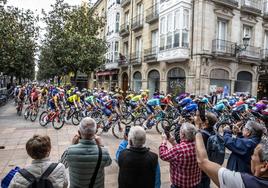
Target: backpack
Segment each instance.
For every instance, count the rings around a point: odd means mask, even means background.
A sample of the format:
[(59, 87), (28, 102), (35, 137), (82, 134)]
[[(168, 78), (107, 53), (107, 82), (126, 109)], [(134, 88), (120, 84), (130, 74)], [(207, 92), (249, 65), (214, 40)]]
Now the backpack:
[(28, 188), (53, 188), (53, 184), (52, 183), (48, 178), (48, 177), (53, 171), (56, 167), (57, 167), (58, 163), (52, 163), (47, 169), (41, 176), (37, 178), (31, 174), (31, 173), (24, 169), (20, 169), (19, 172), (24, 178), (30, 182), (30, 186), (29, 184)]
[(200, 131), (210, 137), (207, 139), (207, 152), (209, 160), (218, 164), (222, 165), (224, 161), (225, 157), (225, 148), (224, 141), (223, 137), (218, 134), (219, 133), (214, 134), (210, 134), (208, 131), (204, 130)]
[(2, 179), (1, 183), (1, 187), (4, 188), (8, 188), (10, 184), (10, 182), (11, 182), (13, 178), (20, 169), (19, 167), (15, 167), (14, 169), (10, 170), (10, 172)]

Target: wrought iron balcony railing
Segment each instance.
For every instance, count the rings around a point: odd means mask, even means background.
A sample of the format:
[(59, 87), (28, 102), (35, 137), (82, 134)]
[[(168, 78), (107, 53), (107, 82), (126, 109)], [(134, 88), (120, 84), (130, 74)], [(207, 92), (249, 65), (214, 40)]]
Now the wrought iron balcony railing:
[(262, 10), (262, 5), (260, 0), (241, 0), (241, 11), (242, 11), (253, 14), (261, 14)]
[(146, 17), (146, 21), (147, 23), (151, 23), (157, 20), (158, 20), (159, 16), (159, 4), (157, 3), (151, 7), (147, 9), (146, 14), (147, 12)]
[(229, 7), (233, 7), (234, 9), (234, 7), (238, 7), (238, 0), (212, 0), (216, 3), (221, 4)]
[(121, 6), (124, 7), (130, 4), (131, 0), (121, 0)]
[(144, 62), (156, 62), (157, 60), (157, 56), (158, 48), (156, 47), (152, 47), (154, 48), (151, 48), (144, 50)]
[(260, 48), (253, 46), (248, 46), (245, 51), (240, 52), (239, 57), (239, 58), (244, 59), (242, 58), (251, 59), (261, 59), (261, 55), (260, 51), (261, 52)]
[(122, 24), (120, 27), (120, 29), (119, 34), (122, 36), (130, 34), (129, 33), (129, 23), (124, 23), (126, 24)]
[(235, 43), (229, 41), (218, 39), (214, 39), (212, 42), (212, 53), (214, 54), (226, 56), (234, 56), (235, 54)]
[(139, 51), (137, 51), (133, 53), (130, 55), (130, 63), (133, 64), (141, 64), (142, 62), (142, 53)]
[(138, 15), (132, 19), (131, 29), (134, 30), (135, 30), (139, 29), (143, 27), (143, 15), (141, 14), (139, 15)]

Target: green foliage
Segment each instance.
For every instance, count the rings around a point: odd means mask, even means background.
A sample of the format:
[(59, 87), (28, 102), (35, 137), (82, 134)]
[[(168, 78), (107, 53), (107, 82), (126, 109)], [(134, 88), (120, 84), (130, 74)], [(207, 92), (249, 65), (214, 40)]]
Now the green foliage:
[(47, 25), (47, 32), (41, 50), (38, 77), (40, 79), (46, 79), (51, 78), (54, 76), (61, 76), (73, 71), (76, 76), (78, 71), (85, 73), (89, 73), (95, 69), (103, 63), (103, 56), (106, 51), (106, 42), (97, 37), (99, 30), (104, 26), (103, 19), (94, 15), (92, 7), (88, 4), (85, 4), (81, 6), (72, 7), (70, 6), (62, 0), (56, 0), (56, 4), (52, 6), (53, 9), (49, 13), (43, 12), (45, 21)]
[(14, 76), (18, 78), (23, 78), (34, 79), (35, 63), (35, 54), (37, 47), (36, 38), (37, 40), (39, 28), (35, 24), (39, 18), (34, 16), (34, 13), (29, 10), (25, 10), (19, 9), (15, 7), (6, 6), (6, 0), (0, 0), (0, 71), (7, 75)]

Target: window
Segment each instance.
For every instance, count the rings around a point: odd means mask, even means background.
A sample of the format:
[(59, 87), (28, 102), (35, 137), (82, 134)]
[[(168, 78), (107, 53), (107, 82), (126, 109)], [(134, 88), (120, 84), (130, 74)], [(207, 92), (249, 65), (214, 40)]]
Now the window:
[(129, 12), (126, 12), (124, 18), (126, 19), (124, 21), (127, 26), (129, 22)]
[(178, 9), (176, 12), (175, 10), (174, 19), (174, 28), (175, 26), (174, 30), (175, 28), (174, 33), (174, 47), (179, 47), (180, 43), (180, 29), (179, 31), (180, 27), (180, 12)]
[(165, 34), (166, 33), (166, 29), (165, 25), (166, 21), (165, 23), (166, 20), (165, 17), (163, 17), (161, 18), (160, 29), (160, 34)]
[(183, 12), (183, 29), (189, 29), (189, 10), (188, 9), (184, 9)]
[(241, 37), (245, 37), (247, 34), (251, 39), (249, 42), (250, 45), (252, 45), (252, 40), (253, 42), (252, 35), (252, 27), (245, 25), (243, 27), (243, 36)]
[(135, 48), (135, 54), (138, 59), (142, 58), (141, 57), (142, 49), (142, 38), (141, 37), (137, 37), (136, 39)]
[(268, 31), (266, 31), (265, 34), (265, 40), (264, 49), (268, 49)]
[(156, 51), (158, 44), (158, 30), (154, 30), (156, 31), (152, 31), (151, 36), (151, 41), (152, 53), (156, 53), (158, 51)]
[(124, 55), (124, 56), (128, 57), (129, 53), (128, 49), (129, 50), (128, 42), (125, 42), (124, 45), (123, 49)]
[(173, 26), (172, 22), (173, 18), (172, 20), (173, 16), (171, 12), (169, 15), (168, 13), (167, 20), (167, 45), (166, 47), (167, 49), (172, 48), (172, 39), (173, 35), (172, 37)]
[(115, 29), (116, 27), (115, 32), (118, 33), (119, 31), (119, 25), (120, 17), (120, 13), (116, 13), (116, 25)]
[(217, 32), (217, 40), (218, 38), (217, 45), (217, 50), (220, 51), (226, 52), (227, 48), (226, 42), (227, 38), (227, 22), (228, 21), (224, 20), (219, 19), (218, 21)]
[(189, 46), (189, 42), (187, 41), (189, 41), (188, 37), (189, 39), (189, 34), (188, 30), (184, 29), (183, 31), (182, 29), (182, 47), (184, 47), (188, 48)]
[(119, 4), (120, 4), (120, 0), (116, 0), (116, 3)]

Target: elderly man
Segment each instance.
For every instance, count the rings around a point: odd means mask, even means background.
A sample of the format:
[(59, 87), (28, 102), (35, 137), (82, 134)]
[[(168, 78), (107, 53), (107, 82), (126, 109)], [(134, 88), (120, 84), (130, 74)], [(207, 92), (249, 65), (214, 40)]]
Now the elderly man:
[[(103, 147), (100, 137), (95, 135), (96, 129), (96, 122), (92, 118), (86, 117), (81, 122), (79, 126), (78, 135), (75, 136), (73, 140), (73, 145), (68, 148), (66, 155), (66, 161), (69, 167), (70, 183), (70, 187), (90, 187), (89, 185), (91, 184), (91, 187), (97, 188), (104, 188), (104, 167), (109, 166), (112, 162), (111, 158), (106, 148)], [(99, 169), (96, 169), (99, 160), (99, 156), (101, 156)], [(92, 182), (94, 178), (92, 178), (94, 174), (96, 174), (95, 183)]]
[(158, 158), (157, 154), (149, 151), (149, 149), (144, 147), (146, 139), (146, 131), (141, 127), (137, 126), (131, 128), (128, 137), (128, 142), (130, 146), (129, 149), (122, 150), (119, 156), (118, 160), (119, 170), (119, 188), (160, 188), (160, 169), (158, 163)]
[(190, 188), (197, 187), (201, 180), (201, 171), (198, 166), (196, 159), (195, 146), (195, 142), (194, 140), (196, 132), (196, 128), (192, 124), (188, 123), (182, 123), (180, 130), (180, 142), (181, 143), (177, 144), (174, 138), (170, 137), (168, 141), (172, 144), (172, 148), (168, 149), (167, 144), (167, 138), (165, 134), (162, 135), (162, 143), (159, 148), (159, 154), (161, 159), (170, 163), (170, 178), (172, 183), (171, 188), (177, 188), (181, 187), (186, 188)]
[(253, 153), (256, 146), (258, 145), (265, 130), (265, 127), (258, 123), (253, 121), (248, 121), (242, 130), (242, 134), (241, 132), (237, 134), (237, 138), (232, 136), (232, 132), (228, 126), (223, 130), (225, 130), (224, 135), (225, 146), (232, 152), (228, 160), (227, 165), (227, 169), (232, 170), (239, 172), (251, 173), (250, 160), (251, 162), (251, 156)]
[(213, 181), (218, 187), (223, 188), (261, 188), (268, 187), (268, 141), (264, 140), (256, 147), (252, 156), (251, 157), (251, 171), (253, 175), (246, 173), (242, 173), (229, 170), (223, 167), (216, 163), (209, 161), (207, 154), (202, 137), (202, 133), (196, 133), (196, 151), (197, 159), (199, 166)]

